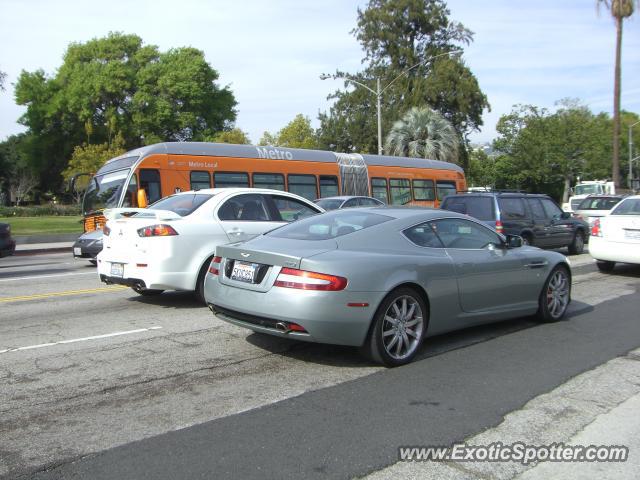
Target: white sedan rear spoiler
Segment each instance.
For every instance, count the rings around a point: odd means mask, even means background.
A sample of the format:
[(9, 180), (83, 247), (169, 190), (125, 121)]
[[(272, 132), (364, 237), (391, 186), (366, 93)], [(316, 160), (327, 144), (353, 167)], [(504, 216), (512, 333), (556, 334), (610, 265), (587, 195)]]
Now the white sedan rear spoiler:
[(124, 218), (128, 218), (135, 214), (135, 219), (148, 219), (148, 218), (160, 220), (175, 220), (183, 218), (173, 211), (165, 210), (141, 208), (114, 208), (104, 210), (104, 216), (109, 220), (114, 220)]

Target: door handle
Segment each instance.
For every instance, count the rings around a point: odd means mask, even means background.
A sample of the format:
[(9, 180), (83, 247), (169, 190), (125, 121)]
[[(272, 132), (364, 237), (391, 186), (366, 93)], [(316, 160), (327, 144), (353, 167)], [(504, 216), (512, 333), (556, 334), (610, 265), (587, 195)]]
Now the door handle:
[(245, 234), (243, 233), (245, 232), (240, 229), (235, 228), (228, 231), (229, 235), (240, 235)]

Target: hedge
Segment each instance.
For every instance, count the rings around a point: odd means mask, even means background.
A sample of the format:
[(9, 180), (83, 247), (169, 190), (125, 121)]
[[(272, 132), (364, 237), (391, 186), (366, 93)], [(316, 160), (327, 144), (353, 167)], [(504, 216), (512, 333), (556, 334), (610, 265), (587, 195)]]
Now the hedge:
[(50, 216), (76, 216), (81, 215), (81, 207), (78, 205), (69, 205), (47, 204), (48, 205), (24, 206), (16, 206), (8, 207), (0, 206), (0, 217), (27, 217)]

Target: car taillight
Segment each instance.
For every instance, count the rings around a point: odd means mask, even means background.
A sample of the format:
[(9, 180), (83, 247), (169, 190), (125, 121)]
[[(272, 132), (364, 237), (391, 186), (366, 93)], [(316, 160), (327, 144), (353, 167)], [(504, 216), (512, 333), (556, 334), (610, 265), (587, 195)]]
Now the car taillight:
[(503, 233), (503, 226), (501, 220), (496, 220), (495, 224), (495, 228), (498, 233)]
[(208, 270), (211, 274), (215, 275), (219, 275), (219, 271), (220, 265), (222, 261), (222, 258), (218, 256), (215, 256), (212, 260)]
[(110, 235), (111, 229), (106, 225), (104, 225), (103, 230), (103, 235), (108, 236)]
[(591, 236), (602, 237), (602, 232), (601, 228), (600, 219), (595, 219), (591, 228)]
[(179, 234), (169, 225), (158, 224), (142, 228), (137, 230), (138, 235), (141, 237), (167, 236), (174, 236)]
[(342, 277), (307, 271), (289, 268), (282, 268), (273, 286), (296, 289), (311, 290), (334, 291), (343, 290), (347, 285), (347, 279)]

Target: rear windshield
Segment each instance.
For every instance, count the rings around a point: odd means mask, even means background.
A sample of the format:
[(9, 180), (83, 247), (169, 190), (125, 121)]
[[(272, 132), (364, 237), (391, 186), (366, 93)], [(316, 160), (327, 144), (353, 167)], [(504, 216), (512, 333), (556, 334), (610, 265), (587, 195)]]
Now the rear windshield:
[(148, 207), (149, 209), (168, 210), (173, 212), (183, 217), (189, 215), (195, 211), (208, 200), (214, 196), (211, 194), (181, 194), (167, 197), (156, 202), (152, 205)]
[(315, 203), (325, 210), (331, 210), (338, 209), (343, 202), (343, 200), (329, 199), (320, 199), (322, 200), (317, 200)]
[(348, 210), (337, 210), (307, 218), (282, 227), (265, 234), (267, 235), (279, 238), (305, 240), (322, 240), (331, 239), (373, 226), (394, 219), (391, 217), (359, 210)]
[(579, 210), (609, 210), (615, 206), (616, 204), (620, 202), (620, 198), (588, 198), (583, 200), (578, 207)]
[(612, 210), (611, 215), (640, 215), (640, 199), (629, 199), (622, 201)]
[(446, 198), (442, 207), (444, 209), (468, 215), (483, 221), (490, 221), (495, 219), (494, 202), (492, 197), (469, 196), (467, 197), (452, 197)]

